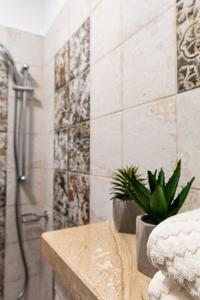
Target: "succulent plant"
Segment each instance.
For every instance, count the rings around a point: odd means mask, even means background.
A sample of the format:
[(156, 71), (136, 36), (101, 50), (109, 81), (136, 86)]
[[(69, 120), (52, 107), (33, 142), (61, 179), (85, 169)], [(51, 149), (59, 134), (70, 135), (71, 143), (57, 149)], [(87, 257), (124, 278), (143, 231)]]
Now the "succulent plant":
[(138, 168), (133, 166), (129, 166), (131, 167), (122, 168), (118, 169), (117, 170), (114, 174), (112, 184), (112, 200), (120, 200), (125, 201), (129, 200), (130, 201), (134, 201), (135, 197), (132, 184), (133, 180), (137, 180), (140, 183), (144, 182), (143, 181), (140, 174), (138, 174)]
[(179, 160), (175, 169), (172, 175), (166, 183), (165, 180), (165, 175), (162, 167), (160, 171), (157, 175), (157, 170), (153, 173), (150, 171), (148, 171), (148, 178), (149, 188), (137, 180), (137, 178), (132, 177), (132, 186), (136, 203), (146, 212), (150, 219), (154, 224), (158, 224), (167, 218), (177, 214), (180, 209), (184, 203), (189, 192), (193, 182), (195, 178), (193, 177), (181, 190), (176, 196), (177, 189), (180, 178), (181, 172), (181, 160)]

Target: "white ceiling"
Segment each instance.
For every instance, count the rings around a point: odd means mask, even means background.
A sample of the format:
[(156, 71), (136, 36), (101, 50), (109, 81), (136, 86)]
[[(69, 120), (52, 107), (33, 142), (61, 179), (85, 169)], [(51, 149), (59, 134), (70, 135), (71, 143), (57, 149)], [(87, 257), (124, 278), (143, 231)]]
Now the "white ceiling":
[(0, 25), (2, 25), (34, 33), (42, 35), (45, 35), (49, 28), (67, 0), (0, 0)]

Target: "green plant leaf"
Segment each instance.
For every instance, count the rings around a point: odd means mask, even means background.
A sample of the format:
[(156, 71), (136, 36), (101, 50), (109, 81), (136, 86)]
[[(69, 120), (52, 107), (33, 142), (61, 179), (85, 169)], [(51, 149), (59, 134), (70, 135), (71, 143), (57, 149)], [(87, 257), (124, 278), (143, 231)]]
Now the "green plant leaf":
[(168, 206), (163, 189), (159, 184), (156, 187), (155, 191), (153, 193), (150, 198), (150, 206), (153, 213), (157, 218), (158, 220), (162, 220), (163, 219), (167, 216), (168, 212)]
[(132, 178), (132, 184), (133, 190), (135, 193), (139, 201), (146, 210), (147, 211), (150, 213), (151, 212), (150, 208), (150, 204), (149, 201), (151, 193), (150, 192), (145, 186), (145, 185), (140, 182), (135, 178)]
[(191, 181), (188, 182), (186, 186), (182, 188), (181, 192), (179, 193), (177, 197), (173, 202), (171, 206), (169, 216), (172, 216), (178, 213), (178, 212), (184, 203), (186, 199), (191, 188), (192, 184), (195, 179), (195, 177), (194, 176), (191, 180)]
[(154, 191), (157, 185), (157, 181), (155, 176), (155, 172), (154, 174), (150, 171), (148, 171), (148, 179), (149, 185), (151, 192), (155, 192)]
[(181, 167), (181, 160), (179, 160), (173, 174), (169, 180), (166, 184), (165, 189), (165, 196), (168, 203), (169, 204), (171, 204), (174, 198), (180, 177)]
[(165, 175), (163, 170), (161, 167), (161, 169), (158, 176), (158, 182), (160, 186), (164, 188), (165, 186)]

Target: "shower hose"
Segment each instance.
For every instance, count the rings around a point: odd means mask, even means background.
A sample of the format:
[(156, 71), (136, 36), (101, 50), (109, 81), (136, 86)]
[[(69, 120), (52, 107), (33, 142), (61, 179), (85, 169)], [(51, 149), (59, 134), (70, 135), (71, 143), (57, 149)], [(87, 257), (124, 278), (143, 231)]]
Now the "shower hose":
[(26, 300), (26, 293), (28, 286), (29, 279), (29, 275), (28, 266), (26, 258), (23, 244), (21, 226), (21, 221), (20, 217), (21, 213), (20, 206), (20, 189), (23, 184), (25, 180), (21, 177), (20, 178), (19, 163), (17, 147), (17, 104), (18, 100), (17, 93), (15, 93), (15, 101), (14, 122), (14, 137), (13, 135), (14, 143), (14, 151), (15, 171), (15, 183), (16, 181), (15, 190), (15, 216), (16, 224), (17, 234), (19, 245), (20, 252), (23, 265), (24, 272), (24, 276), (23, 285), (19, 294), (16, 299), (16, 300), (20, 300), (22, 299)]

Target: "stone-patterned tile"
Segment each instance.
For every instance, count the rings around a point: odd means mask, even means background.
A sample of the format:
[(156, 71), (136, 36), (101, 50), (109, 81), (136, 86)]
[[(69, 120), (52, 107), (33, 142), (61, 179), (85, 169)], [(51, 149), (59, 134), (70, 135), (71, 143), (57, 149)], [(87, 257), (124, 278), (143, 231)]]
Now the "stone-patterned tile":
[(7, 100), (0, 98), (0, 133), (1, 131), (5, 131), (7, 130), (7, 126), (8, 122), (7, 120), (8, 116), (7, 107), (6, 108), (7, 102)]
[(90, 112), (90, 91), (89, 72), (87, 71), (78, 76), (78, 77), (72, 80), (69, 85), (69, 120), (70, 124), (74, 124), (82, 122), (89, 120)]
[(178, 91), (180, 92), (192, 89), (200, 86), (200, 33), (200, 1), (181, 0), (177, 0), (177, 27), (178, 61)]
[(0, 131), (6, 131), (7, 127), (7, 110), (8, 92), (8, 68), (5, 62), (1, 61), (0, 62)]
[(70, 76), (70, 80), (71, 80), (87, 69), (89, 68), (90, 62), (90, 21), (88, 18), (87, 20), (80, 28), (72, 37), (70, 40), (69, 45), (69, 50), (70, 48), (69, 55), (69, 62)]
[(88, 177), (83, 175), (79, 175), (69, 174), (69, 186), (68, 203), (67, 208), (68, 212), (69, 220), (77, 225), (89, 224), (89, 179)]
[(55, 169), (63, 170), (67, 170), (68, 168), (68, 131), (67, 129), (63, 129), (63, 130), (56, 131), (54, 137), (54, 165)]
[(68, 196), (68, 173), (56, 172), (54, 175), (54, 203), (53, 207), (54, 221), (54, 229), (60, 229), (66, 227), (68, 220), (67, 206)]
[(68, 86), (65, 86), (60, 89), (58, 89), (55, 93), (55, 119), (54, 124), (55, 129), (57, 129), (65, 127), (68, 125), (68, 121), (69, 103), (69, 93)]
[(6, 190), (6, 172), (1, 170), (0, 173), (0, 210), (3, 207), (5, 207)]
[(8, 67), (6, 63), (4, 61), (0, 60), (0, 99), (7, 99), (8, 93)]
[(55, 89), (58, 89), (65, 85), (69, 80), (69, 72), (68, 68), (69, 64), (69, 45), (67, 42), (59, 51), (56, 55), (55, 60)]
[(0, 169), (3, 170), (1, 169), (5, 170), (6, 168), (6, 154), (7, 150), (6, 152), (7, 135), (5, 132), (0, 132)]
[(88, 173), (90, 168), (90, 136), (89, 123), (82, 123), (82, 124), (72, 127), (69, 130), (69, 149), (68, 153), (69, 157), (69, 170), (73, 172)]

